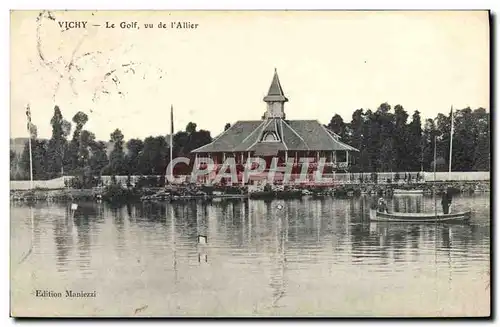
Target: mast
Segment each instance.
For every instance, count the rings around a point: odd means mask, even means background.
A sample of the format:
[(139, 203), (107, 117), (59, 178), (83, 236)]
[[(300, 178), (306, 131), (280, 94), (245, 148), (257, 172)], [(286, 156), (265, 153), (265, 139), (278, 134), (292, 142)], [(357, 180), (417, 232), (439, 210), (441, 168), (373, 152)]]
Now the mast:
[(173, 105), (171, 105), (171, 118), (170, 116), (171, 121), (171, 125), (170, 140), (170, 176), (173, 177), (173, 168), (172, 164), (173, 156), (173, 137), (174, 129), (173, 110)]
[(452, 158), (452, 147), (454, 128), (453, 110), (453, 106), (451, 106), (451, 111), (450, 115), (451, 123), (450, 140), (449, 157), (449, 169), (448, 180), (451, 180), (451, 176)]
[(31, 141), (32, 133), (32, 129), (31, 116), (30, 105), (28, 104), (26, 109), (27, 123), (27, 127), (29, 136), (28, 141), (29, 149), (29, 153), (30, 173), (30, 189), (33, 189), (33, 170), (32, 151), (32, 145)]

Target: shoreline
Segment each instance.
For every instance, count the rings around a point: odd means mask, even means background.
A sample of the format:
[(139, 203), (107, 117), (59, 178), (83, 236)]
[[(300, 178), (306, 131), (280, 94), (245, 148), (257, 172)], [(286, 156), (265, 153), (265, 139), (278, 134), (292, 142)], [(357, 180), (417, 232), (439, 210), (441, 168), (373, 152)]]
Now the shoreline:
[(490, 193), (490, 181), (462, 181), (460, 182), (431, 182), (404, 184), (393, 183), (389, 184), (357, 183), (334, 186), (300, 186), (287, 190), (271, 189), (248, 193), (248, 188), (235, 186), (217, 187), (198, 186), (194, 191), (192, 185), (181, 185), (175, 187), (175, 192), (167, 191), (169, 187), (145, 188), (123, 188), (119, 187), (111, 188), (76, 189), (69, 188), (58, 189), (10, 190), (10, 202), (36, 202), (40, 201), (55, 202), (67, 202), (80, 201), (133, 202), (180, 201), (202, 199), (206, 200), (215, 199), (275, 199), (298, 198), (305, 196), (331, 196), (337, 198), (345, 198), (362, 195), (394, 196), (394, 189), (403, 190), (420, 190), (422, 194), (432, 194), (435, 185), (438, 193), (447, 188), (452, 188), (457, 193)]

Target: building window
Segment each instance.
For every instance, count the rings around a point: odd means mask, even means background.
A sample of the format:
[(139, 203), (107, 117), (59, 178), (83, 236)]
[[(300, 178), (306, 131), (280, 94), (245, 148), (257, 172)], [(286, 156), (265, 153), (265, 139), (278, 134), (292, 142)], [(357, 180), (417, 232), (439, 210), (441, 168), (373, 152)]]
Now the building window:
[(276, 142), (279, 140), (274, 132), (268, 132), (266, 133), (265, 133), (262, 139), (263, 142)]
[(337, 151), (336, 154), (337, 158), (337, 162), (346, 162), (347, 160), (347, 151)]

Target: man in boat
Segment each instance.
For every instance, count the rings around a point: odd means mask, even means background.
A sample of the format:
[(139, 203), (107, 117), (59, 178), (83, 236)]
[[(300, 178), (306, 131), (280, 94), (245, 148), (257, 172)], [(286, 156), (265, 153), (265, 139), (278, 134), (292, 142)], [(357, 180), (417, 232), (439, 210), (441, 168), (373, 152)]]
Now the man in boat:
[(383, 197), (380, 197), (378, 201), (378, 208), (377, 208), (379, 212), (386, 212), (386, 213), (388, 212), (387, 205)]
[(442, 197), (441, 202), (444, 214), (449, 214), (449, 210), (452, 200), (452, 196), (451, 191), (452, 190), (448, 189), (442, 193)]

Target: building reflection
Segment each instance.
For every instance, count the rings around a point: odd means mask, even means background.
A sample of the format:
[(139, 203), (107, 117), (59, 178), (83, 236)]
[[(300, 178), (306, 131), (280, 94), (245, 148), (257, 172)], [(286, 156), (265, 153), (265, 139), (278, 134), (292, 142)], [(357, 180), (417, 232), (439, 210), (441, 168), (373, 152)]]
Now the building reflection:
[(276, 219), (272, 229), (272, 235), (274, 246), (274, 251), (270, 253), (271, 257), (270, 280), (270, 286), (272, 290), (272, 299), (271, 306), (275, 308), (279, 307), (279, 301), (285, 296), (287, 283), (286, 282), (287, 261), (286, 256), (286, 241), (288, 233), (288, 215), (287, 210), (277, 209), (284, 212), (276, 212)]
[(426, 211), (423, 207), (424, 202), (423, 199), (424, 199), (423, 195), (415, 195), (401, 196), (400, 195), (392, 197), (392, 210), (395, 212), (414, 212), (418, 213)]

